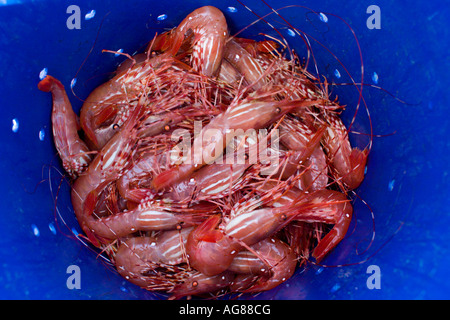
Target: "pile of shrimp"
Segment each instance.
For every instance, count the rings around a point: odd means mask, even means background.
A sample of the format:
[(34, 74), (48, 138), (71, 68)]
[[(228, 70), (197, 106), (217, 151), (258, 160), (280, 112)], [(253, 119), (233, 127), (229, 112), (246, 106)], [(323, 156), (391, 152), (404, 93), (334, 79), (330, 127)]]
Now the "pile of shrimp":
[(344, 108), (337, 100), (330, 100), (326, 82), (321, 82), (305, 70), (292, 52), (286, 57), (285, 47), (273, 39), (258, 41), (230, 36), (225, 17), (218, 8), (207, 6), (193, 11), (175, 29), (155, 36), (144, 52), (130, 57), (117, 69), (114, 77), (94, 90), (84, 102), (79, 117), (74, 113), (62, 83), (48, 74), (39, 84), (39, 89), (52, 94), (53, 102), (52, 121), (54, 141), (63, 165), (72, 182), (72, 204), (78, 221), (89, 242), (107, 254), (120, 275), (144, 289), (167, 293), (174, 299), (193, 296), (215, 296), (219, 294), (258, 292), (269, 290), (288, 280), (298, 267), (313, 259), (318, 263), (345, 237), (354, 211), (347, 192), (358, 187), (363, 180), (368, 151), (351, 147), (346, 128), (339, 116)]

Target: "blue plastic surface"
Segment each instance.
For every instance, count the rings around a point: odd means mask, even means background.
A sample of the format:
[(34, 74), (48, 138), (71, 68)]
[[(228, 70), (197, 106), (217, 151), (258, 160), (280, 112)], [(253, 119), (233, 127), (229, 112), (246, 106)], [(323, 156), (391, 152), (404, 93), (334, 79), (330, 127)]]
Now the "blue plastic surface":
[[(281, 286), (263, 294), (243, 298), (289, 299), (450, 299), (450, 234), (448, 230), (450, 224), (449, 117), (450, 32), (448, 27), (449, 7), (445, 1), (394, 2), (381, 0), (376, 3), (381, 10), (381, 29), (368, 29), (366, 23), (370, 15), (366, 11), (373, 1), (301, 1), (304, 5), (324, 14), (320, 15), (299, 6), (278, 10), (294, 27), (307, 33), (320, 72), (336, 83), (351, 82), (343, 65), (358, 83), (361, 78), (361, 61), (354, 37), (347, 25), (336, 16), (342, 17), (354, 31), (361, 47), (364, 66), (364, 82), (382, 87), (410, 104), (401, 103), (382, 90), (367, 86), (363, 89), (365, 101), (369, 107), (375, 136), (368, 164), (366, 179), (357, 194), (372, 208), (375, 217), (362, 201), (355, 199), (355, 216), (348, 236), (324, 262), (328, 265), (347, 265), (340, 267), (323, 267), (310, 265)], [(70, 234), (79, 231), (70, 203), (68, 183), (61, 181), (61, 167), (53, 145), (50, 120), (51, 96), (38, 90), (39, 75), (44, 68), (69, 88), (73, 78), (77, 78), (74, 88), (78, 98), (69, 93), (74, 109), (78, 111), (89, 92), (106, 78), (124, 58), (101, 52), (102, 49), (119, 50), (132, 54), (141, 49), (154, 34), (175, 26), (187, 13), (202, 5), (213, 4), (224, 11), (233, 34), (258, 18), (237, 1), (172, 1), (169, 7), (162, 1), (77, 1), (81, 14), (81, 29), (68, 30), (66, 22), (70, 14), (66, 11), (72, 1), (0, 1), (0, 176), (0, 299), (153, 299), (162, 297), (138, 288), (117, 275), (103, 260)], [(304, 42), (285, 21), (273, 13), (264, 18), (282, 33), (299, 54), (306, 54)], [(332, 90), (348, 108), (344, 118), (348, 124), (358, 101), (357, 90), (351, 86), (333, 86)], [(78, 265), (81, 273), (81, 289), (69, 289), (66, 284), (69, 265)], [(242, 32), (242, 36), (255, 37), (261, 32), (278, 36), (265, 22), (259, 22)], [(380, 289), (371, 289), (367, 286), (371, 264), (381, 270)], [(244, 3), (261, 17), (272, 12), (263, 1), (249, 0)], [(368, 132), (368, 121), (362, 104), (354, 130)], [(272, 7), (277, 8), (300, 2), (266, 0)], [(364, 146), (368, 139), (363, 135), (352, 135), (352, 142)], [(366, 251), (374, 233), (375, 239)]]

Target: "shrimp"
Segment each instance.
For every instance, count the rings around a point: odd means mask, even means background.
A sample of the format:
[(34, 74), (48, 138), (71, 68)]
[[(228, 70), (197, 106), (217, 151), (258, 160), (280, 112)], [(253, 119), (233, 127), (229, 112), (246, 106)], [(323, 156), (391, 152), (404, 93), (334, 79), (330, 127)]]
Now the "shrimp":
[(256, 292), (269, 290), (277, 286), (287, 280), (293, 275), (297, 263), (297, 259), (293, 250), (284, 242), (276, 238), (266, 238), (250, 247), (255, 253), (248, 251), (242, 251), (237, 254), (228, 269), (230, 271), (241, 274), (252, 274), (261, 275), (250, 286), (244, 289), (242, 287), (239, 292)]
[(230, 272), (226, 271), (222, 273), (210, 276), (195, 271), (190, 274), (185, 279), (182, 283), (178, 284), (170, 291), (173, 295), (168, 299), (172, 300), (176, 299), (180, 299), (184, 297), (190, 297), (194, 295), (198, 295), (202, 294), (218, 292), (220, 290), (228, 288), (232, 282), (234, 278), (234, 274)]
[(368, 150), (367, 148), (362, 151), (357, 148), (352, 148), (348, 139), (348, 131), (340, 118), (333, 114), (328, 114), (325, 119), (331, 125), (329, 125), (323, 137), (322, 143), (327, 156), (327, 158), (335, 172), (336, 177), (336, 181), (341, 182), (350, 190), (356, 189), (361, 183), (364, 178), (364, 173), (368, 155)]
[[(278, 208), (285, 208), (297, 202), (301, 207), (305, 205), (309, 208), (297, 214), (292, 220), (310, 223), (318, 223), (333, 224), (333, 228), (320, 240), (313, 252), (313, 257), (319, 262), (335, 247), (336, 247), (345, 236), (352, 219), (353, 208), (347, 196), (343, 193), (336, 191), (324, 189), (308, 193), (305, 193), (294, 187), (292, 187), (281, 195), (273, 200), (269, 205)], [(270, 193), (275, 184), (269, 182), (259, 188), (262, 194)]]
[(183, 275), (186, 271), (178, 265), (186, 261), (183, 249), (187, 235), (191, 230), (187, 228), (179, 230), (161, 232), (156, 236), (134, 237), (121, 241), (118, 249), (113, 257), (118, 273), (130, 282), (149, 290), (170, 290), (174, 288), (176, 284), (181, 282), (180, 276), (161, 275), (162, 269), (170, 273), (179, 272)]
[(325, 155), (321, 146), (319, 144), (314, 150), (311, 155), (304, 164), (305, 168), (310, 168), (305, 172), (304, 172), (301, 181), (300, 179), (298, 185), (300, 189), (304, 190), (313, 191), (324, 189), (328, 186), (328, 168)]
[(137, 141), (137, 130), (136, 125), (141, 115), (142, 105), (139, 104), (135, 109), (129, 119), (121, 129), (102, 149), (96, 156), (87, 169), (73, 184), (71, 196), (73, 207), (79, 223), (89, 238), (92, 234), (89, 224), (94, 221), (92, 216), (99, 194), (106, 186), (120, 177), (124, 169), (129, 165), (129, 161), (132, 157), (135, 150), (135, 145)]
[(227, 43), (225, 47), (225, 52), (224, 59), (233, 65), (239, 73), (243, 76), (246, 81), (247, 85), (251, 86), (255, 90), (261, 89), (266, 83), (266, 82), (263, 76), (264, 72), (262, 68), (259, 64), (257, 60), (251, 56), (249, 52), (232, 39), (230, 39)]
[[(315, 217), (312, 221), (319, 222), (330, 223), (334, 225), (330, 231), (322, 238), (314, 249), (312, 255), (319, 264), (325, 256), (339, 244), (346, 234), (352, 219), (353, 208), (345, 194), (339, 192), (328, 190), (321, 190), (313, 193), (316, 197), (315, 202), (323, 202), (325, 205), (322, 210), (318, 209), (314, 212)], [(302, 217), (300, 220), (305, 221), (309, 220)], [(324, 218), (324, 214), (328, 216)]]
[[(151, 93), (156, 91), (165, 85), (169, 85), (175, 81), (179, 81), (178, 77), (159, 77), (170, 69), (175, 69), (181, 73), (187, 68), (182, 63), (176, 60), (167, 53), (133, 64), (130, 68), (126, 69), (122, 68), (113, 78), (94, 89), (85, 100), (81, 109), (80, 116), (80, 124), (85, 133), (87, 138), (95, 149), (101, 149), (115, 133), (114, 127), (122, 125), (131, 114), (133, 105), (131, 102), (137, 99), (141, 93), (146, 92)], [(101, 128), (101, 125), (115, 118), (115, 123), (106, 128)]]
[(223, 83), (227, 84), (231, 86), (235, 86), (238, 85), (241, 79), (241, 75), (239, 72), (231, 63), (224, 59), (221, 64), (219, 73), (218, 78), (219, 81)]
[[(221, 155), (223, 150), (234, 137), (230, 132), (234, 130), (240, 130), (244, 131), (263, 128), (274, 122), (293, 109), (310, 105), (312, 101), (275, 101), (271, 97), (262, 99), (253, 98), (250, 96), (243, 100), (236, 98), (226, 111), (213, 119), (209, 124), (205, 126), (194, 140), (193, 147), (188, 150), (186, 158), (191, 164), (184, 163), (162, 172), (153, 179), (152, 185), (155, 190), (160, 190), (186, 178), (204, 165), (211, 163)], [(272, 90), (269, 88), (264, 90)]]
[(250, 246), (272, 235), (298, 216), (303, 215), (307, 215), (314, 200), (300, 202), (299, 204), (295, 202), (286, 206), (278, 207), (246, 210), (241, 208), (227, 219), (225, 219), (219, 227), (222, 217), (215, 215), (210, 217), (192, 231), (188, 238), (186, 248), (191, 266), (203, 273), (207, 275), (213, 275), (224, 271), (229, 267), (237, 253), (245, 248), (245, 246)]
[(128, 211), (124, 211), (111, 216), (103, 217), (97, 219), (92, 215), (85, 217), (84, 222), (90, 227), (89, 232), (99, 238), (111, 240), (121, 238), (137, 231), (173, 230), (185, 226), (190, 226), (198, 224), (205, 220), (203, 213), (198, 214), (194, 212), (194, 209), (190, 210), (189, 214), (179, 213), (169, 210), (168, 208), (162, 207), (150, 201), (143, 201), (139, 206), (132, 210)]
[(239, 44), (254, 57), (256, 58), (261, 54), (267, 53), (271, 53), (275, 51), (279, 48), (279, 44), (276, 42), (272, 40), (267, 40), (257, 41), (250, 39), (234, 37), (233, 40)]
[(136, 274), (143, 274), (150, 269), (162, 264), (167, 265), (175, 265), (187, 262), (183, 250), (188, 235), (193, 228), (183, 228), (180, 230), (164, 231), (153, 237), (149, 236), (135, 237), (126, 239), (120, 242), (120, 246), (114, 256), (116, 266), (119, 273)]
[(205, 6), (195, 10), (186, 17), (178, 26), (175, 30), (172, 37), (172, 46), (168, 51), (175, 55), (182, 43), (190, 31), (194, 34), (193, 45), (193, 52), (191, 56), (192, 63), (194, 70), (208, 77), (212, 77), (217, 76), (218, 71), (224, 55), (225, 42), (228, 37), (228, 28), (226, 20), (222, 12), (218, 9), (212, 6)]
[(172, 201), (183, 202), (195, 200), (210, 200), (219, 198), (224, 195), (232, 193), (242, 188), (242, 186), (249, 180), (244, 177), (244, 172), (251, 164), (212, 164), (194, 172), (190, 179), (181, 181), (173, 186), (173, 191), (163, 196), (164, 199), (169, 199)]
[(41, 91), (52, 93), (53, 102), (52, 115), (52, 127), (55, 146), (59, 154), (66, 172), (74, 179), (84, 172), (92, 159), (91, 154), (86, 144), (79, 138), (78, 131), (79, 126), (77, 116), (73, 110), (64, 87), (60, 81), (49, 75), (47, 75), (44, 79), (39, 82), (38, 87)]
[(144, 198), (145, 198), (150, 190), (142, 187), (142, 184), (146, 185), (146, 182), (150, 183), (153, 176), (157, 171), (166, 167), (166, 155), (162, 152), (145, 152), (142, 156), (135, 160), (133, 164), (129, 168), (116, 182), (119, 193), (125, 199), (138, 203)]
[(306, 124), (292, 117), (286, 117), (280, 124), (280, 140), (282, 144), (286, 146), (289, 150), (302, 151), (303, 153), (303, 160), (309, 158), (319, 144), (326, 129), (326, 126), (322, 126), (317, 131)]

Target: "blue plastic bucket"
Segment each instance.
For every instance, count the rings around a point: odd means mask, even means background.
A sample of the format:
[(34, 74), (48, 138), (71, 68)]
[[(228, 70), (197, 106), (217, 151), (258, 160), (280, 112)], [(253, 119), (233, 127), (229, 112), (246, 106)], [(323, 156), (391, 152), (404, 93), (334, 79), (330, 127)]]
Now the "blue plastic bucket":
[[(74, 236), (81, 231), (73, 214), (67, 182), (61, 180), (62, 169), (53, 144), (50, 119), (51, 96), (37, 90), (37, 83), (46, 72), (60, 79), (68, 90), (72, 85), (77, 97), (69, 93), (74, 109), (78, 111), (90, 91), (106, 79), (124, 57), (108, 53), (101, 53), (101, 49), (118, 50), (132, 54), (141, 49), (154, 35), (174, 26), (195, 8), (208, 4), (216, 5), (227, 17), (232, 34), (249, 26), (241, 33), (241, 37), (258, 37), (260, 32), (280, 38), (267, 22), (276, 28), (300, 55), (306, 55), (306, 42), (311, 44), (319, 72), (336, 84), (342, 83), (361, 82), (361, 57), (364, 65), (364, 100), (370, 111), (374, 136), (366, 177), (355, 198), (355, 215), (347, 237), (323, 262), (327, 267), (312, 264), (300, 270), (287, 282), (271, 291), (243, 298), (286, 299), (450, 299), (449, 200), (450, 191), (449, 156), (449, 69), (450, 36), (447, 24), (450, 8), (444, 1), (418, 1), (402, 4), (379, 0), (374, 8), (371, 1), (301, 1), (309, 9), (298, 6), (285, 7), (298, 1), (246, 0), (244, 5), (237, 1), (171, 1), (170, 6), (161, 1), (78, 1), (75, 10), (70, 1), (0, 1), (0, 135), (1, 145), (0, 169), (2, 176), (0, 187), (1, 222), (0, 227), (0, 299), (157, 299), (164, 297), (136, 287), (115, 273), (104, 259)], [(343, 120), (348, 124), (358, 103), (358, 94), (354, 86), (336, 85), (330, 88), (348, 108)], [(353, 131), (370, 132), (365, 108), (362, 102)], [(352, 134), (352, 143), (362, 146), (367, 143), (369, 136)], [(70, 281), (75, 269), (80, 275), (79, 289)], [(290, 24), (274, 13), (267, 3), (278, 11)], [(361, 56), (354, 36), (349, 27), (354, 31), (361, 49)], [(257, 14), (265, 19), (252, 25), (258, 19)], [(303, 38), (296, 30), (306, 32)], [(389, 93), (406, 102), (400, 102)]]

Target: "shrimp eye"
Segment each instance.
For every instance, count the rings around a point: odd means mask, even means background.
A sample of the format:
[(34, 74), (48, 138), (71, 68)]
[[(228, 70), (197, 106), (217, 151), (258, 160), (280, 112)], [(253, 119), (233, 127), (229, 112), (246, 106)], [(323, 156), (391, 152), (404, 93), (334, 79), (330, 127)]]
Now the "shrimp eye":
[(275, 110), (277, 114), (281, 112), (281, 108), (277, 107)]
[(192, 283), (192, 287), (197, 287), (198, 286), (198, 282), (197, 281), (193, 281)]
[(169, 131), (170, 130), (170, 126), (168, 125), (167, 124), (164, 128), (165, 131)]
[(112, 128), (114, 129), (112, 130), (116, 130), (120, 128), (120, 127), (117, 123), (115, 124), (114, 124)]
[(281, 218), (284, 222), (287, 218), (287, 215), (286, 214), (282, 214), (281, 217)]

